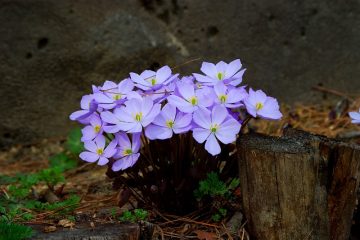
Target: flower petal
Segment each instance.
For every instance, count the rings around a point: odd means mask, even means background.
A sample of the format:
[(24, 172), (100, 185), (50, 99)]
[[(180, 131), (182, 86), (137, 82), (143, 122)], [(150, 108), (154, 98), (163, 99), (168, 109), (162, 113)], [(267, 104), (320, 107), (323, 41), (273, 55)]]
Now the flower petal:
[(141, 146), (141, 133), (134, 133), (132, 136), (132, 149), (133, 153), (137, 153), (139, 150)]
[(104, 136), (102, 135), (100, 135), (96, 137), (95, 140), (94, 140), (98, 148), (104, 149), (106, 141)]
[(211, 130), (200, 128), (195, 128), (191, 131), (193, 131), (193, 136), (195, 140), (199, 143), (203, 143), (209, 136), (211, 132), (209, 131)]
[(216, 78), (217, 76), (218, 71), (216, 67), (213, 63), (205, 62), (203, 62), (200, 70), (205, 74), (208, 76), (212, 78)]
[(116, 152), (117, 150), (116, 148), (118, 141), (114, 139), (114, 141), (113, 139), (105, 149), (103, 155), (104, 157), (109, 158), (113, 156)]
[(231, 117), (222, 124), (217, 131), (216, 134), (215, 134), (218, 139), (225, 144), (228, 144), (233, 142), (236, 140), (236, 136), (239, 132), (241, 127), (241, 124), (233, 118)]
[(132, 91), (134, 87), (134, 85), (133, 81), (129, 78), (122, 80), (118, 85), (118, 91), (123, 94), (126, 94)]
[(189, 126), (191, 122), (193, 117), (192, 118), (192, 114), (186, 114), (179, 112), (176, 117), (175, 121), (174, 122), (174, 128), (183, 128)]
[(223, 82), (221, 81), (218, 82), (218, 83), (214, 85), (214, 90), (216, 94), (218, 97), (222, 95), (226, 95), (226, 92), (227, 88)]
[(155, 125), (150, 125), (146, 128), (145, 133), (146, 137), (150, 139), (150, 140), (159, 139), (167, 139), (172, 137), (173, 133), (172, 129), (166, 128), (168, 127), (163, 127)]
[(173, 121), (175, 120), (176, 112), (176, 107), (168, 103), (169, 104), (164, 105), (163, 109), (162, 107), (161, 115), (163, 115), (166, 121), (170, 121), (169, 120)]
[(218, 154), (222, 151), (221, 150), (220, 146), (214, 134), (211, 134), (207, 139), (205, 145), (205, 149), (213, 156)]
[(88, 151), (80, 153), (79, 157), (83, 160), (87, 162), (91, 162), (91, 163), (95, 162), (99, 159), (99, 155), (96, 155), (98, 154), (91, 152), (86, 152)]
[(201, 127), (205, 129), (210, 129), (211, 121), (211, 113), (208, 109), (204, 108), (199, 108), (198, 110), (194, 112), (193, 117), (194, 122)]
[(80, 104), (82, 109), (89, 109), (90, 107), (91, 102), (93, 101), (93, 97), (91, 93), (90, 95), (84, 95), (81, 100), (81, 103)]
[(208, 77), (210, 76), (205, 76), (200, 74), (194, 73), (193, 74), (197, 81), (203, 83), (207, 85), (212, 85), (218, 80)]
[(179, 97), (174, 95), (172, 95), (167, 98), (167, 99), (170, 104), (177, 107), (180, 111), (187, 113), (192, 113), (194, 110), (194, 106), (193, 106), (188, 102), (182, 98)]
[(141, 120), (141, 124), (144, 128), (145, 127), (151, 123), (159, 114), (160, 113), (161, 105), (159, 104), (154, 104), (150, 112), (145, 116), (144, 115), (142, 122)]
[(101, 92), (97, 92), (99, 93), (95, 93), (94, 96), (95, 101), (99, 103), (105, 103), (109, 104), (114, 102), (114, 99), (111, 98), (107, 95)]
[(237, 59), (229, 63), (225, 71), (225, 78), (229, 78), (233, 76), (236, 72), (240, 70), (242, 66), (240, 59)]
[(96, 163), (100, 166), (103, 166), (107, 164), (109, 162), (108, 158), (104, 157), (100, 157), (98, 163)]
[(121, 130), (120, 125), (111, 125), (107, 126), (104, 126), (103, 128), (106, 133), (116, 133), (120, 131)]
[(115, 116), (112, 112), (108, 111), (104, 111), (103, 113), (102, 111), (100, 115), (102, 120), (107, 123), (114, 124), (118, 124), (119, 122), (119, 120), (116, 115)]
[(88, 141), (84, 142), (84, 148), (89, 151), (92, 152), (94, 152), (94, 154), (97, 150), (97, 146), (94, 141)]
[(87, 110), (81, 110), (77, 111), (71, 114), (69, 118), (72, 120), (76, 120), (83, 119), (91, 115), (92, 113)]
[(229, 114), (226, 108), (222, 105), (217, 105), (213, 107), (211, 115), (211, 123), (214, 124), (221, 125), (221, 124), (229, 115)]
[(171, 70), (169, 66), (165, 66), (161, 67), (158, 71), (157, 69), (156, 76), (156, 80), (157, 80), (159, 84), (164, 82), (166, 80), (171, 76)]
[(178, 82), (177, 85), (177, 89), (183, 98), (188, 99), (194, 96), (195, 95), (194, 86), (191, 84), (190, 84), (183, 82)]
[(82, 131), (82, 136), (81, 141), (83, 141), (83, 142), (92, 140), (97, 136), (97, 132), (94, 131), (94, 127), (92, 126), (88, 126), (84, 127), (81, 131)]

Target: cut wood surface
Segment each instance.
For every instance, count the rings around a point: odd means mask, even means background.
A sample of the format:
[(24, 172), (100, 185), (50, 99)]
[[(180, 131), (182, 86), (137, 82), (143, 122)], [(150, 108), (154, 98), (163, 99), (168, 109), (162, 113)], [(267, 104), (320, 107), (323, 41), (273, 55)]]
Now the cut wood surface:
[(135, 224), (117, 224), (102, 224), (97, 225), (92, 229), (89, 224), (79, 225), (75, 226), (73, 229), (60, 227), (54, 232), (48, 233), (44, 233), (43, 230), (44, 226), (38, 226), (34, 225), (32, 226), (38, 233), (31, 239), (38, 240), (136, 240), (140, 239), (140, 230), (139, 225)]
[(360, 147), (356, 145), (338, 141), (292, 129), (287, 129), (282, 138), (253, 134), (241, 136), (238, 142), (238, 153), (243, 206), (249, 232), (253, 239), (262, 240), (270, 240), (274, 239), (285, 240), (298, 240), (312, 239), (325, 240), (329, 239), (344, 240), (349, 239), (352, 217), (356, 204), (356, 193), (359, 185)]

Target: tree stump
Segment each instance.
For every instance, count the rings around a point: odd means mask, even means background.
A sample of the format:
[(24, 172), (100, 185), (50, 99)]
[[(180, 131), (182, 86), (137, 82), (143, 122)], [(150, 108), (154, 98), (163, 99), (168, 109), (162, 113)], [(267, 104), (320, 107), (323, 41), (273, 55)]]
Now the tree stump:
[(282, 138), (254, 134), (244, 135), (238, 139), (238, 153), (241, 189), (244, 212), (246, 217), (248, 230), (253, 239), (262, 240), (303, 240), (307, 239), (326, 240), (349, 240), (353, 212), (356, 205), (356, 195), (359, 184), (360, 160), (360, 146), (353, 144), (345, 143), (297, 130), (287, 129)]

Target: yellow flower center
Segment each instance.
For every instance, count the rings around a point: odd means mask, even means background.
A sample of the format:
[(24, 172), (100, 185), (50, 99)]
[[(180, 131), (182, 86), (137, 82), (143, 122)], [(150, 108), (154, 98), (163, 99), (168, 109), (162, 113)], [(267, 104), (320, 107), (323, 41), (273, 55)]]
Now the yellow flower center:
[(94, 131), (97, 133), (100, 131), (101, 127), (100, 125), (96, 125), (94, 128)]
[(133, 153), (132, 150), (133, 149), (125, 149), (123, 152), (123, 153), (125, 156), (130, 155)]
[(135, 120), (139, 122), (141, 121), (142, 117), (142, 113), (140, 112), (141, 113), (137, 113), (135, 116)]
[(217, 74), (218, 79), (221, 80), (224, 78), (224, 74), (220, 72)]
[(255, 108), (256, 106), (256, 110), (260, 110), (264, 107), (263, 103), (259, 102), (257, 104), (256, 102)]
[(113, 97), (114, 100), (118, 100), (121, 99), (121, 94), (115, 94)]
[(152, 81), (151, 82), (151, 83), (153, 87), (156, 83), (156, 79), (154, 78), (150, 80)]
[(212, 133), (218, 132), (217, 131), (219, 127), (219, 125), (215, 124), (213, 125), (211, 125), (210, 130)]
[(194, 96), (190, 98), (189, 101), (193, 106), (197, 105), (198, 104), (198, 100), (197, 97)]
[(169, 128), (173, 128), (174, 124), (174, 121), (170, 120), (166, 121), (166, 126)]
[(219, 99), (221, 103), (225, 103), (227, 99), (227, 95), (221, 95), (220, 94)]
[(98, 155), (102, 155), (104, 151), (102, 148), (98, 148), (100, 149), (96, 149), (98, 150), (96, 151)]

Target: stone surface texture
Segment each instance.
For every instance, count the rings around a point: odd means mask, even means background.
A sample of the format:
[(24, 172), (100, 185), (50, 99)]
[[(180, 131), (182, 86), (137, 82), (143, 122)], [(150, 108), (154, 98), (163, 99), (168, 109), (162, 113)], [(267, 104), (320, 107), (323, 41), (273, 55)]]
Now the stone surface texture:
[[(360, 2), (356, 0), (343, 1), (301, 0), (288, 1), (214, 0), (108, 0), (104, 1), (88, 0), (1, 0), (0, 8), (0, 147), (18, 143), (27, 143), (43, 137), (64, 136), (73, 125), (67, 116), (78, 108), (81, 96), (91, 90), (91, 84), (101, 84), (105, 79), (121, 80), (131, 71), (135, 72), (165, 64), (176, 66), (189, 60), (198, 58), (209, 61), (230, 60), (240, 58), (247, 69), (245, 76), (246, 82), (256, 88), (260, 88), (284, 102), (309, 101), (316, 99), (310, 87), (319, 84), (344, 91), (360, 92)], [(190, 73), (200, 67), (200, 60), (176, 69), (184, 73)]]

